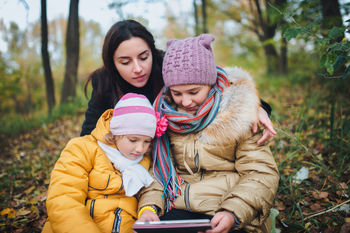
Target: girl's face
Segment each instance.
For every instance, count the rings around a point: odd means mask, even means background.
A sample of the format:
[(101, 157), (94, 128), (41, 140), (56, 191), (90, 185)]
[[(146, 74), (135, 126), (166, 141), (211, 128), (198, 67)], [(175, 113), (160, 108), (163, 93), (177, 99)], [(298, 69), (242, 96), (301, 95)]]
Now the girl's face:
[(186, 112), (190, 114), (195, 114), (199, 108), (204, 102), (208, 96), (211, 89), (211, 85), (190, 84), (191, 85), (186, 84), (184, 85), (176, 85), (169, 87), (172, 98), (177, 106), (182, 109)]
[(130, 135), (116, 136), (115, 138), (115, 142), (116, 146), (121, 153), (127, 158), (133, 160), (137, 159), (139, 156), (144, 155), (147, 151), (152, 141), (152, 138), (148, 136), (134, 134), (136, 135)]
[(125, 81), (134, 86), (140, 88), (145, 86), (150, 76), (152, 68), (152, 53), (150, 48), (146, 42), (142, 39), (138, 37), (132, 37), (131, 39), (123, 41), (117, 48), (114, 53), (114, 58), (113, 56), (115, 66), (121, 76)]

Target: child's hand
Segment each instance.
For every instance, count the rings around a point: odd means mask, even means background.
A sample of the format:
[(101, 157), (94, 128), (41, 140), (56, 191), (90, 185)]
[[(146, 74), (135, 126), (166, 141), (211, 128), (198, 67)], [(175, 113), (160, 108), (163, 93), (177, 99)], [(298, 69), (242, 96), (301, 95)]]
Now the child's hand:
[(211, 223), (213, 227), (213, 229), (205, 231), (207, 232), (205, 233), (226, 233), (230, 231), (232, 227), (235, 223), (235, 220), (232, 214), (233, 213), (231, 213), (227, 211), (220, 211), (215, 214), (211, 221)]
[[(267, 141), (273, 137), (277, 134), (273, 127), (273, 125), (266, 111), (261, 107), (259, 107), (258, 114), (258, 121), (263, 125), (265, 129), (263, 135), (258, 141), (258, 145), (259, 145), (264, 142)], [(258, 123), (254, 123), (252, 126), (252, 130), (254, 134), (255, 133), (258, 131)]]
[(139, 222), (154, 221), (160, 221), (160, 220), (157, 214), (154, 213), (150, 210), (144, 210), (144, 211), (140, 217), (137, 221)]

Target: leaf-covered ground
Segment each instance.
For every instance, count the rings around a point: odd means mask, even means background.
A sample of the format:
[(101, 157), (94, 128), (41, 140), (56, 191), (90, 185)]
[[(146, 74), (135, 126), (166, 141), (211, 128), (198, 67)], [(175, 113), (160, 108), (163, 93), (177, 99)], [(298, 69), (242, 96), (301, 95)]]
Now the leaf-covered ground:
[(46, 219), (46, 212), (45, 201), (50, 177), (50, 173), (61, 151), (70, 138), (79, 136), (83, 119), (83, 115), (81, 112), (79, 116), (64, 117), (50, 124), (23, 134), (8, 138), (3, 135), (1, 137), (1, 150), (0, 155), (2, 163), (1, 167), (0, 184), (0, 232), (41, 232), (41, 229)]
[[(349, 166), (350, 142), (350, 122), (349, 118), (350, 108), (349, 93), (336, 100), (334, 107), (334, 114), (330, 114), (332, 107), (322, 86), (318, 84), (299, 84), (282, 80), (273, 79), (259, 84), (259, 89), (264, 99), (272, 105), (273, 109), (272, 119), (279, 134), (271, 142), (272, 151), (279, 166), (281, 178), (275, 208), (280, 212), (277, 218), (277, 227), (283, 232), (350, 232), (349, 227), (350, 221), (349, 184), (350, 170)], [(40, 232), (46, 218), (45, 200), (51, 170), (62, 149), (71, 138), (79, 135), (80, 130), (84, 115), (81, 113), (76, 116), (64, 117), (52, 123), (26, 133), (9, 138), (1, 135), (1, 150), (0, 155), (2, 162), (0, 180), (0, 232)], [(300, 170), (309, 172), (305, 179), (298, 181), (294, 179)]]

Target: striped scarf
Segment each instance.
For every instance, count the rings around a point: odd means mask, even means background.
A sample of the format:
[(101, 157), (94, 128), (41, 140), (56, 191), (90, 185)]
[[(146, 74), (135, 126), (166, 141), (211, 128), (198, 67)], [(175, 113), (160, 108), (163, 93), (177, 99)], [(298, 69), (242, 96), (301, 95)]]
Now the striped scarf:
[[(165, 116), (168, 120), (168, 128), (174, 132), (182, 134), (197, 132), (203, 129), (211, 123), (215, 117), (219, 109), (219, 105), (221, 100), (222, 92), (224, 88), (229, 86), (229, 82), (226, 76), (227, 76), (224, 70), (217, 66), (217, 82), (210, 91), (208, 96), (204, 103), (199, 108), (195, 115), (179, 112), (167, 103), (164, 98), (167, 89), (165, 86), (157, 97), (154, 104), (155, 110), (160, 113), (160, 116)], [(167, 201), (167, 210), (171, 209), (169, 201), (172, 203), (177, 196), (181, 195), (182, 191), (180, 186), (183, 182), (176, 172), (170, 157), (169, 142), (169, 136), (165, 133), (162, 137), (154, 139), (154, 146), (153, 153), (154, 157), (153, 166), (153, 170), (155, 177), (164, 188), (162, 197)]]

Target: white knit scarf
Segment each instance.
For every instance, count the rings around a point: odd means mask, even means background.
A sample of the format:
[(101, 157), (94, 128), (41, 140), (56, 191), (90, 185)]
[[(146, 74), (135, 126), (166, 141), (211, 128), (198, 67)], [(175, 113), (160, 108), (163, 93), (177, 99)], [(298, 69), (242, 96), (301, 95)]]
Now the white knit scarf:
[(143, 166), (138, 163), (143, 159), (143, 155), (136, 159), (137, 160), (132, 160), (125, 157), (120, 153), (120, 151), (99, 141), (98, 140), (98, 144), (102, 149), (113, 164), (122, 174), (122, 179), (125, 192), (127, 196), (132, 196), (136, 194), (143, 186), (148, 187), (154, 180)]

